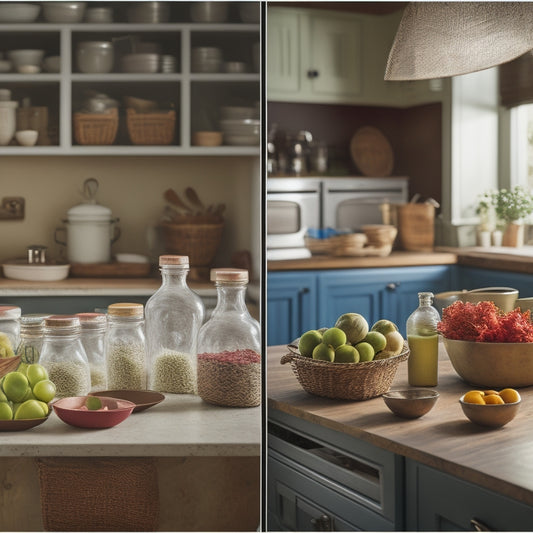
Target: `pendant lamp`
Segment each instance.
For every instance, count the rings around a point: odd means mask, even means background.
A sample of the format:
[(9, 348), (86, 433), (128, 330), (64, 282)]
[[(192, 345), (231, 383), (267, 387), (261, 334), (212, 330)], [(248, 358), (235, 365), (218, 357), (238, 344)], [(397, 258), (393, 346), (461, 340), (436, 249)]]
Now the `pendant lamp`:
[(533, 2), (470, 2), (466, 1), (446, 2), (420, 2), (409, 2), (406, 7), (391, 49), (386, 67), (385, 80), (414, 80), (440, 78), (465, 74), (485, 69), (508, 62), (533, 49)]

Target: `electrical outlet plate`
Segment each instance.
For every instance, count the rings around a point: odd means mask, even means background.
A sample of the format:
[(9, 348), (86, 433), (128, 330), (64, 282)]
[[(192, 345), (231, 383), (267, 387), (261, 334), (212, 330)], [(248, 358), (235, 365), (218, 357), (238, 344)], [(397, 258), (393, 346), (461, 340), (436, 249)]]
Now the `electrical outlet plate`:
[(0, 210), (0, 220), (20, 220), (24, 219), (25, 213), (25, 201), (23, 197), (5, 197), (1, 199)]

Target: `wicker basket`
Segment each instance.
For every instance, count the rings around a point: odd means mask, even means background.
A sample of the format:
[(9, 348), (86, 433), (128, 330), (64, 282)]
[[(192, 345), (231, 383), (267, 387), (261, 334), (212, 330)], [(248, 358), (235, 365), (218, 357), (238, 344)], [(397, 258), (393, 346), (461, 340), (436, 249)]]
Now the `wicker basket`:
[(110, 145), (114, 143), (118, 130), (119, 121), (118, 116), (118, 112), (115, 107), (108, 112), (100, 114), (94, 113), (83, 113), (77, 112), (73, 114), (74, 132), (74, 137), (76, 142), (81, 145)]
[(167, 253), (182, 255), (188, 255), (190, 266), (209, 266), (213, 262), (220, 243), (223, 231), (223, 223), (215, 224), (182, 224), (160, 223), (165, 248)]
[(306, 392), (316, 395), (333, 399), (354, 400), (366, 400), (383, 394), (388, 391), (393, 381), (399, 364), (408, 359), (410, 352), (406, 343), (404, 349), (399, 355), (384, 359), (358, 363), (335, 363), (317, 360), (294, 353), (284, 355), (281, 359), (281, 364), (290, 363), (293, 371), (302, 387)]
[(433, 251), (435, 229), (434, 231), (435, 208), (433, 205), (424, 203), (409, 203), (397, 206), (398, 212), (399, 236), (402, 248), (408, 251)]
[(175, 137), (176, 112), (172, 110), (167, 112), (138, 113), (133, 109), (127, 108), (127, 127), (129, 136), (132, 143), (138, 145), (168, 145), (172, 143)]

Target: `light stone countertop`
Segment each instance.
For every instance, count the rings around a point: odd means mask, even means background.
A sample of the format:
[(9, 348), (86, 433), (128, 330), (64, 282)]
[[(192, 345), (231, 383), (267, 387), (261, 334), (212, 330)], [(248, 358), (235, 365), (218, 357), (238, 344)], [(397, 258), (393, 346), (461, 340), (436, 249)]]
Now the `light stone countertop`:
[(197, 396), (165, 393), (165, 399), (161, 403), (146, 410), (131, 414), (127, 419), (115, 427), (106, 429), (86, 429), (70, 426), (59, 419), (55, 413), (51, 413), (48, 420), (40, 425), (24, 431), (12, 432), (0, 432), (0, 457), (29, 457), (104, 456), (108, 457), (129, 456), (173, 457), (196, 456), (259, 456), (261, 447), (261, 407), (245, 408), (229, 408), (210, 405)]

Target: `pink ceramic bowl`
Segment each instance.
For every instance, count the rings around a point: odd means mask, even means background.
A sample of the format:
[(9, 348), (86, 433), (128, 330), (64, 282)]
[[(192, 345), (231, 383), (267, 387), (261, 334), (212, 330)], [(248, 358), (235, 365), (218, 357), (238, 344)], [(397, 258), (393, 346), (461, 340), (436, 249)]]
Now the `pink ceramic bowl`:
[(107, 397), (99, 397), (102, 403), (102, 408), (97, 410), (88, 410), (85, 406), (86, 400), (89, 396), (77, 396), (75, 397), (68, 397), (55, 401), (52, 405), (55, 412), (62, 421), (73, 426), (85, 428), (109, 428), (117, 425), (126, 419), (133, 411), (135, 404), (129, 401)]

